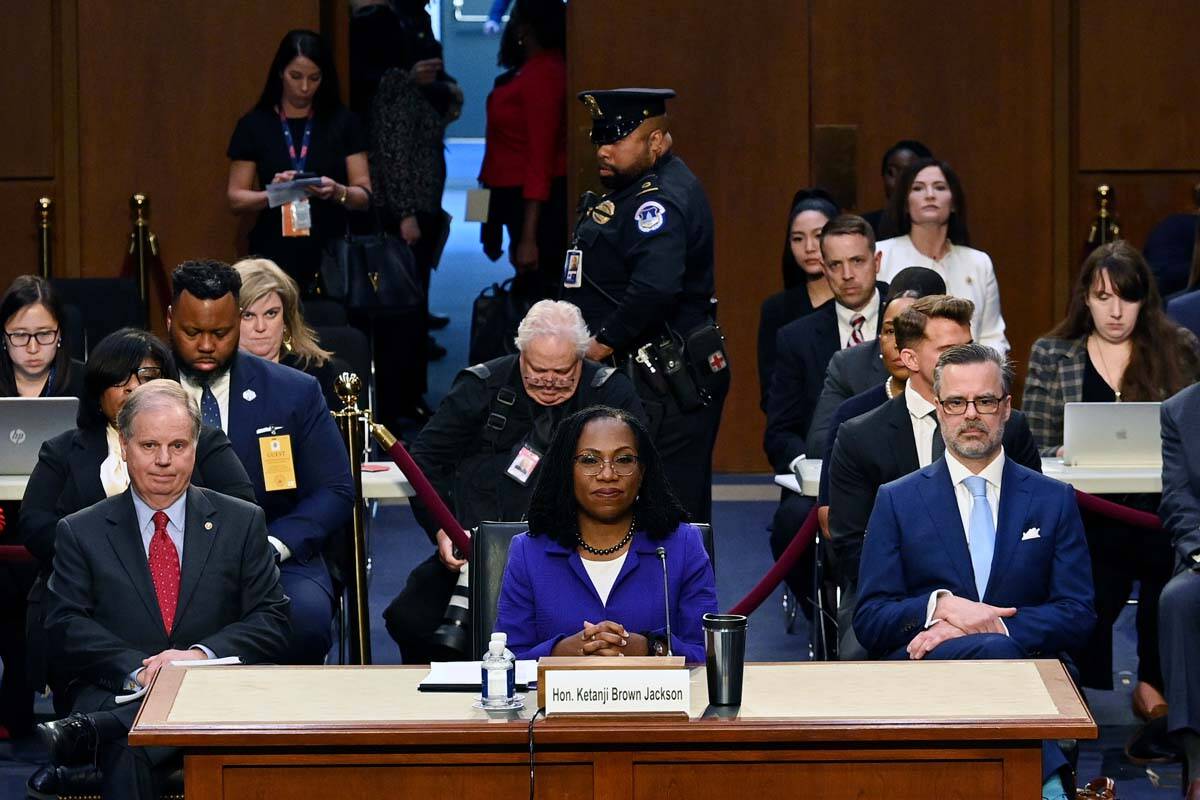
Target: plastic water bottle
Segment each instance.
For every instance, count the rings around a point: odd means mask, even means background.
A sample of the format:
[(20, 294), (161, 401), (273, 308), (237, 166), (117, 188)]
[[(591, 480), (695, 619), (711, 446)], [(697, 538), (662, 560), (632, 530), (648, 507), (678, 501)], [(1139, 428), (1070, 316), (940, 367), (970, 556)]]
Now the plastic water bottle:
[(505, 641), (494, 636), (489, 644), (489, 648), (482, 661), (481, 672), (481, 699), (483, 707), (502, 708), (513, 706), (515, 693), (515, 661), (505, 654)]
[(490, 636), (490, 641), (499, 641), (503, 644), (504, 650), (504, 655), (515, 664), (516, 659), (514, 653), (507, 648), (507, 634), (504, 632), (495, 632)]

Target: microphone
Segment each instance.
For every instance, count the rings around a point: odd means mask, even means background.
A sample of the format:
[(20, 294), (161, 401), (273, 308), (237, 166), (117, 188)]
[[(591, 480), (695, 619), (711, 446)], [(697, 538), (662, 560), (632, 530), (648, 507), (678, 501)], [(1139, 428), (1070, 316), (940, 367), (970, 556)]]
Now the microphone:
[(662, 565), (663, 577), (664, 607), (666, 618), (666, 640), (667, 656), (673, 655), (672, 648), (668, 573), (665, 548), (660, 546), (656, 549), (656, 553)]

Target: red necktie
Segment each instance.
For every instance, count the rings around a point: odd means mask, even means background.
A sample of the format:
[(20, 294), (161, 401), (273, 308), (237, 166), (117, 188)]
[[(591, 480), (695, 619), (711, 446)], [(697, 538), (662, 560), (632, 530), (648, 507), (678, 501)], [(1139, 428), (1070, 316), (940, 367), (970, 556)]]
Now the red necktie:
[(850, 321), (852, 328), (850, 336), (845, 347), (852, 347), (863, 343), (862, 328), (865, 322), (865, 317), (860, 314), (854, 316)]
[(158, 511), (153, 514), (154, 531), (149, 550), (149, 566), (166, 632), (171, 632), (177, 605), (180, 585), (180, 566), (178, 553), (174, 544), (167, 533), (168, 516), (162, 511)]

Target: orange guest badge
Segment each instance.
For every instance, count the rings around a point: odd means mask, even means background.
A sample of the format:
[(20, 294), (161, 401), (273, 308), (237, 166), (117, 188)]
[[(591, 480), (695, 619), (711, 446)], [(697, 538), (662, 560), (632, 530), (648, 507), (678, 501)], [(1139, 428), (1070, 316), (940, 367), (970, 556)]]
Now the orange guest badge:
[(290, 435), (282, 435), (261, 437), (259, 441), (263, 474), (265, 491), (279, 491), (297, 488), (291, 445)]
[(301, 237), (310, 235), (312, 226), (311, 207), (308, 198), (289, 202), (282, 206), (282, 236), (287, 237)]

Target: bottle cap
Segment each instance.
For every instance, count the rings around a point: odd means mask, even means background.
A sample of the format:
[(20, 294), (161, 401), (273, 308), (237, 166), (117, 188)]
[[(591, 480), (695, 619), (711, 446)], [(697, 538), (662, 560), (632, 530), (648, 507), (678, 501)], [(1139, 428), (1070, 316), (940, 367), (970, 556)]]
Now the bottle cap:
[(506, 645), (507, 641), (507, 634), (504, 632), (494, 632), (491, 636), (490, 641), (500, 641)]
[(489, 644), (489, 652), (491, 655), (498, 656), (502, 655), (504, 651), (504, 643), (495, 639), (493, 639)]

